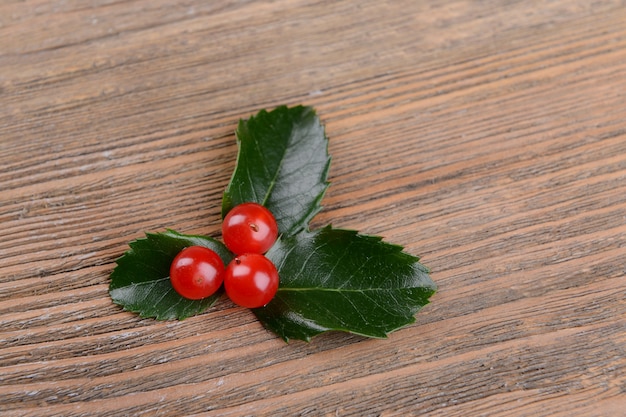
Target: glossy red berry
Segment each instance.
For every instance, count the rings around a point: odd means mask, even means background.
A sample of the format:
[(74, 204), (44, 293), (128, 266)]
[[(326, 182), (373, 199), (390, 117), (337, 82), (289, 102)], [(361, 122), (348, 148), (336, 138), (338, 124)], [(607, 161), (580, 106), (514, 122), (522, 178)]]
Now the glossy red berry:
[(256, 203), (244, 203), (236, 206), (228, 212), (222, 224), (222, 232), (224, 243), (230, 250), (236, 254), (253, 253), (262, 254), (268, 251), (277, 239), (278, 233), (278, 229), (276, 221), (271, 212), (265, 207)]
[(196, 300), (208, 297), (216, 292), (220, 287), (223, 281), (225, 268), (222, 259), (212, 250), (205, 247), (197, 246), (192, 246), (184, 249), (175, 257), (170, 267), (170, 281), (175, 290), (182, 296), (186, 298)]
[(278, 289), (279, 283), (279, 278), (277, 270), (273, 263), (263, 255), (250, 253), (237, 256), (227, 266), (224, 279), (224, 284), (226, 292), (230, 299), (235, 303), (243, 307), (252, 308), (262, 307), (271, 301)]

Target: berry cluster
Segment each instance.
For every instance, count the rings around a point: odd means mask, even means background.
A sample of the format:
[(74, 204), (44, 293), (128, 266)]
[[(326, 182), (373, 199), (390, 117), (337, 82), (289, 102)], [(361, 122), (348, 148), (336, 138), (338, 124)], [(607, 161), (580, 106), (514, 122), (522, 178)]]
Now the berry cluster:
[(199, 246), (193, 246), (183, 249), (174, 259), (170, 268), (170, 278), (173, 288), (182, 296), (189, 299), (202, 299), (214, 294), (224, 282), (225, 292), (233, 302), (244, 307), (255, 308), (264, 306), (273, 298), (278, 288), (279, 278), (277, 270), (273, 263), (262, 254), (268, 251), (277, 239), (278, 229), (275, 219), (271, 212), (263, 206), (255, 203), (243, 203), (233, 208), (225, 217), (222, 226), (222, 234), (225, 246), (237, 256), (225, 267), (220, 257), (213, 250)]

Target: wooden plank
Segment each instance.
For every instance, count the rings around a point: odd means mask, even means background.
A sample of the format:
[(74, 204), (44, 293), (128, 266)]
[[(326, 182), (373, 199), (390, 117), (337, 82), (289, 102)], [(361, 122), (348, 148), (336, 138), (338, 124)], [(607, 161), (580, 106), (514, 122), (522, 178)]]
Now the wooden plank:
[[(483, 2), (451, 1), (350, 1), (202, 2), (130, 1), (56, 2), (29, 0), (0, 3), (0, 275), (0, 415), (49, 415), (321, 415), (390, 416), (395, 415), (618, 416), (626, 404), (626, 10), (622, 1)], [(108, 297), (109, 274), (130, 240), (165, 228), (220, 237), (220, 198), (235, 165), (236, 148), (233, 131), (239, 119), (282, 103), (315, 105), (330, 138), (332, 184), (311, 227), (329, 224), (379, 235), (423, 257), (440, 289), (413, 324), (382, 341), (329, 333), (307, 342), (284, 343), (260, 325), (251, 313), (224, 300), (202, 315), (179, 322), (158, 322), (121, 311)]]

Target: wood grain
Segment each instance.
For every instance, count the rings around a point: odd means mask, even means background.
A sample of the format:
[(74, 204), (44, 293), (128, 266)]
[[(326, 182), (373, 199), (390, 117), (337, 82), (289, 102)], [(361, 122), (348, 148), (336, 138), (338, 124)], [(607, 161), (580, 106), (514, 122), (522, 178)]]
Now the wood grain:
[[(436, 416), (619, 416), (626, 401), (626, 2), (610, 1), (345, 1), (208, 2), (6, 0), (0, 4), (0, 316), (0, 416), (243, 415)], [(234, 129), (239, 119), (280, 104), (315, 105), (330, 138), (332, 184), (311, 227), (328, 224), (380, 235), (422, 258), (440, 289), (413, 324), (380, 341), (342, 334), (325, 334), (307, 343), (285, 343), (261, 327), (250, 312), (223, 300), (204, 314), (179, 322), (158, 322), (121, 311), (108, 297), (109, 274), (130, 240), (167, 228), (220, 237), (220, 198), (235, 165)]]

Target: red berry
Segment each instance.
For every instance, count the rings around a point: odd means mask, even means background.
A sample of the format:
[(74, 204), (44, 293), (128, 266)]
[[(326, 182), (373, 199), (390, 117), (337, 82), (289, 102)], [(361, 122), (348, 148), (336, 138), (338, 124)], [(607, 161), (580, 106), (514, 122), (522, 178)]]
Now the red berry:
[(222, 226), (222, 232), (224, 243), (230, 250), (236, 254), (253, 253), (262, 254), (269, 250), (276, 240), (278, 235), (278, 228), (274, 217), (270, 211), (262, 205), (255, 203), (243, 203), (230, 210), (224, 219)]
[(224, 276), (224, 264), (221, 258), (212, 250), (205, 247), (197, 246), (192, 246), (184, 249), (175, 257), (170, 267), (170, 281), (175, 290), (182, 296), (186, 298), (196, 300), (208, 297), (216, 292), (222, 284)]
[(279, 278), (277, 270), (273, 263), (263, 255), (251, 253), (238, 256), (227, 265), (224, 281), (225, 290), (230, 299), (235, 303), (243, 307), (252, 308), (262, 307), (271, 301), (277, 291), (279, 283)]

